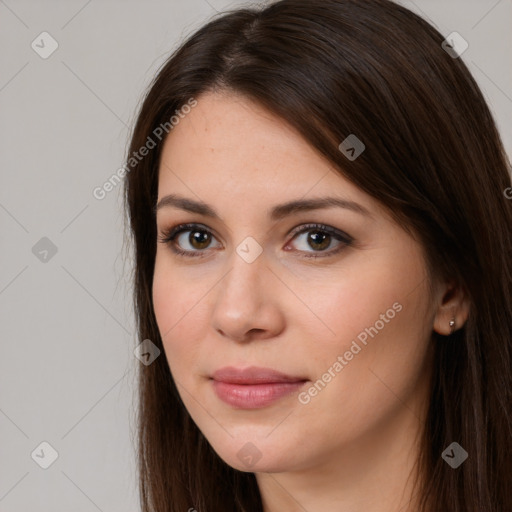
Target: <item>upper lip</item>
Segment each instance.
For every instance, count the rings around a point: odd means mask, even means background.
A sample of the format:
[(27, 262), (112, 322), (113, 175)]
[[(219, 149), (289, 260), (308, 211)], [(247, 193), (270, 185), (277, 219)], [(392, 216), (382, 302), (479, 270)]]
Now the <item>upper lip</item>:
[(272, 369), (252, 366), (247, 368), (224, 367), (214, 372), (212, 375), (213, 380), (233, 384), (258, 384), (271, 383), (302, 382), (308, 380), (302, 377), (298, 377), (290, 376)]

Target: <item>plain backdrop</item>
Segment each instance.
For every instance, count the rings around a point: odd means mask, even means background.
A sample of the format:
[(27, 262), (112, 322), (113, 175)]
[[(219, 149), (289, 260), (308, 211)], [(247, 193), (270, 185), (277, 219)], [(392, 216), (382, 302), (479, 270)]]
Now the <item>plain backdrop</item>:
[[(129, 277), (133, 263), (124, 259), (121, 185), (99, 200), (92, 193), (122, 166), (129, 132), (144, 90), (161, 64), (184, 38), (222, 9), (251, 2), (216, 0), (78, 0), (58, 1), (0, 0), (0, 167), (1, 171), (0, 204), (0, 512), (52, 511), (123, 512), (139, 510), (134, 441), (135, 369), (140, 362), (133, 354), (136, 343)], [(470, 45), (462, 57), (479, 83), (492, 110), (508, 152), (512, 154), (512, 72), (509, 59), (512, 52), (512, 2), (508, 0), (402, 0), (402, 4), (429, 20), (445, 36), (457, 30)]]

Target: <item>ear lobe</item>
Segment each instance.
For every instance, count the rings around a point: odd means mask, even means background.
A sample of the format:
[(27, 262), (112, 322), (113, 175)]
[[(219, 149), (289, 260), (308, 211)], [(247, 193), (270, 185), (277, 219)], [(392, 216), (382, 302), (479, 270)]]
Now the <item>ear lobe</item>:
[(433, 326), (433, 330), (442, 335), (448, 336), (463, 326), (466, 322), (469, 315), (469, 300), (466, 294), (462, 288), (453, 281), (444, 285), (440, 292), (438, 304)]

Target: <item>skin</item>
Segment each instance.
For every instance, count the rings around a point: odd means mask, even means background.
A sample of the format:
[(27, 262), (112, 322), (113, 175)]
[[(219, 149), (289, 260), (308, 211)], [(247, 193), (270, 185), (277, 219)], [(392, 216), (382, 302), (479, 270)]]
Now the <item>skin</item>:
[[(466, 321), (468, 308), (463, 295), (450, 283), (434, 282), (434, 296), (428, 296), (428, 279), (422, 246), (395, 223), (379, 203), (336, 172), (335, 168), (283, 121), (246, 98), (225, 91), (200, 95), (197, 106), (176, 125), (165, 141), (159, 172), (158, 200), (171, 193), (210, 204), (218, 213), (221, 220), (169, 206), (157, 209), (158, 234), (181, 223), (198, 223), (212, 234), (203, 245), (192, 238), (194, 230), (182, 233), (175, 240), (182, 250), (204, 253), (203, 258), (173, 254), (170, 244), (157, 243), (153, 291), (154, 310), (170, 369), (186, 408), (217, 454), (234, 469), (255, 472), (266, 512), (285, 511), (403, 512), (416, 510), (411, 496), (419, 434), (425, 417), (431, 365), (430, 339), (432, 331), (449, 334), (448, 321), (455, 316), (457, 329)], [(403, 307), (359, 351), (306, 405), (295, 392), (261, 409), (239, 410), (218, 399), (209, 378), (214, 371), (227, 365), (243, 368), (250, 366), (267, 367), (309, 380), (301, 391), (308, 390), (349, 348), (360, 333), (376, 323), (396, 302)], [(274, 222), (266, 214), (274, 206), (291, 200), (317, 198), (331, 195), (353, 201), (368, 209), (369, 216), (338, 207), (294, 213)], [(354, 240), (351, 246), (329, 237), (323, 249), (307, 238), (316, 230), (290, 235), (292, 229), (308, 223), (321, 223), (349, 234)], [(251, 264), (238, 255), (235, 248), (250, 235), (264, 250)], [(250, 441), (262, 456), (250, 467), (237, 454)], [(328, 254), (332, 255), (309, 260), (303, 256)]]

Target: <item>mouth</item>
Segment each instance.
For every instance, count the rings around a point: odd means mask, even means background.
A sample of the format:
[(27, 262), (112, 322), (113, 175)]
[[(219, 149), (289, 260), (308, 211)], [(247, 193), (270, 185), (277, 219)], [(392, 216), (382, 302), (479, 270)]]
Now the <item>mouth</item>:
[(232, 367), (225, 367), (213, 373), (210, 379), (217, 397), (227, 404), (239, 409), (255, 409), (265, 407), (286, 396), (300, 389), (309, 380), (303, 377), (292, 376), (267, 368), (251, 367), (244, 369), (240, 369)]

